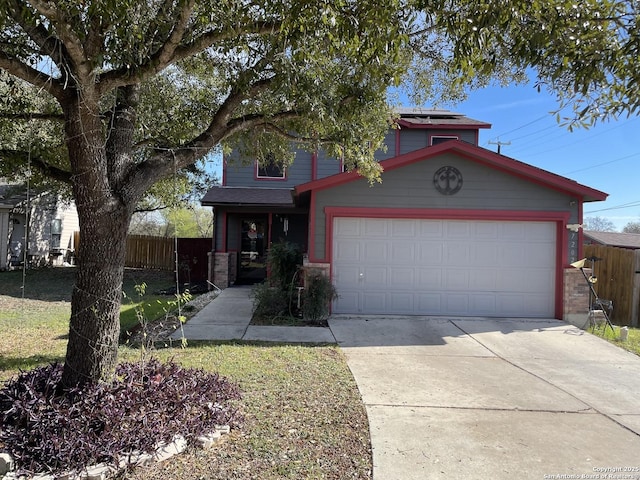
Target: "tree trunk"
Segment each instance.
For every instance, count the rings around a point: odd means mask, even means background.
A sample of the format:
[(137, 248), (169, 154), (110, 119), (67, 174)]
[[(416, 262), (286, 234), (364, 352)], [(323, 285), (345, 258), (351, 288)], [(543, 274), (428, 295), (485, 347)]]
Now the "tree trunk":
[(116, 210), (97, 217), (92, 213), (89, 218), (80, 218), (80, 246), (78, 254), (78, 268), (72, 298), (72, 306), (68, 344), (62, 382), (65, 387), (77, 386), (89, 382), (94, 382), (106, 379), (114, 369), (116, 363), (120, 326), (120, 313), (127, 230), (129, 222), (128, 215), (121, 211)]
[(80, 242), (78, 256), (78, 266), (72, 298), (69, 338), (61, 386), (67, 388), (107, 379), (115, 367), (120, 329), (119, 318), (126, 247), (126, 236), (131, 217), (133, 198), (125, 202), (109, 180), (120, 173), (107, 157), (105, 135), (97, 104), (91, 102), (91, 92), (85, 91), (83, 96), (71, 101), (65, 110), (67, 143), (73, 175), (73, 188), (80, 226)]

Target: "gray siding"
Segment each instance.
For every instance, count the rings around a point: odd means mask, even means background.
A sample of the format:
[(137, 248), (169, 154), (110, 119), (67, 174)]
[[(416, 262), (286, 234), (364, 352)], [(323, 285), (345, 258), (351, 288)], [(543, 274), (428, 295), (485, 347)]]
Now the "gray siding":
[(386, 151), (379, 150), (375, 152), (375, 159), (379, 162), (383, 160), (391, 158), (395, 156), (396, 132), (398, 131), (394, 129), (389, 131), (385, 137), (384, 143), (387, 146)]
[[(427, 146), (428, 146), (427, 139), (428, 139), (426, 130), (405, 128), (400, 130), (400, 155), (413, 151), (418, 150)], [(395, 149), (395, 140), (393, 146), (390, 145), (390, 149)]]
[[(257, 179), (255, 163), (244, 165), (232, 156), (228, 158), (225, 174), (225, 186), (252, 186), (276, 188), (292, 187), (313, 180), (312, 153), (302, 150), (298, 150), (293, 164), (287, 168), (286, 179)], [(457, 136), (461, 140), (472, 144), (476, 143), (476, 130), (464, 130), (450, 131), (415, 129), (404, 128), (399, 130), (400, 142), (400, 154), (408, 153), (428, 146), (430, 136)], [(325, 151), (320, 150), (317, 157), (316, 179), (324, 178), (341, 172), (342, 162), (338, 160), (327, 156)], [(391, 129), (385, 137), (386, 151), (378, 150), (375, 154), (375, 160), (382, 161), (394, 157), (396, 153), (396, 140), (397, 130)]]
[(321, 179), (341, 172), (342, 162), (336, 158), (328, 157), (325, 151), (319, 150), (317, 157), (317, 165), (316, 178)]
[(289, 188), (312, 180), (312, 176), (311, 165), (312, 167), (311, 153), (300, 149), (296, 154), (293, 164), (286, 168), (286, 179), (256, 179), (256, 168), (255, 163), (244, 165), (240, 164), (231, 157), (227, 161), (225, 176), (225, 182), (226, 186), (251, 186), (271, 188)]
[[(315, 259), (325, 258), (325, 221), (324, 208), (328, 206), (382, 208), (505, 210), (572, 211), (570, 223), (577, 221), (577, 207), (570, 207), (571, 198), (565, 194), (508, 174), (489, 168), (484, 165), (450, 154), (433, 159), (412, 164), (405, 167), (383, 173), (382, 183), (371, 186), (364, 179), (317, 192), (315, 207)], [(449, 196), (440, 194), (434, 188), (432, 179), (436, 170), (446, 165), (458, 168), (463, 176), (463, 187), (457, 194)]]

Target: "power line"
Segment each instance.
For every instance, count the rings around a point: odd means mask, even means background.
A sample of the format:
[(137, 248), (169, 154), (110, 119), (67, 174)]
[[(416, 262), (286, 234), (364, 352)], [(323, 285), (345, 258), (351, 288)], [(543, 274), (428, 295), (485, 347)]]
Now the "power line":
[(579, 169), (568, 172), (567, 172), (563, 175), (567, 175), (599, 167), (613, 163), (630, 158), (635, 156), (640, 155), (640, 152), (636, 152), (626, 156), (605, 162), (600, 163)]
[(493, 138), (498, 138), (501, 136), (503, 136), (519, 130), (526, 127), (538, 122), (539, 121), (549, 117), (548, 116), (547, 114), (544, 115), (530, 122), (506, 132), (504, 132)]
[(615, 210), (629, 208), (640, 206), (640, 200), (636, 200), (638, 201), (635, 201), (620, 205), (601, 209), (588, 211), (583, 213), (587, 214), (596, 213), (604, 211)]

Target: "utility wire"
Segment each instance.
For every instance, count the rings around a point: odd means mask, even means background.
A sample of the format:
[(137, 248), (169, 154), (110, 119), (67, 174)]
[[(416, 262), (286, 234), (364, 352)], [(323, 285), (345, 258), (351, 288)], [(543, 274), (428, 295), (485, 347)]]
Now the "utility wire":
[(630, 158), (636, 156), (640, 155), (640, 152), (636, 152), (623, 157), (622, 157), (612, 160), (596, 164), (586, 167), (568, 172), (565, 173), (565, 175), (576, 173), (610, 164)]
[(604, 211), (615, 210), (629, 208), (636, 207), (640, 206), (640, 200), (636, 201), (635, 201), (620, 205), (601, 209), (588, 211), (583, 213), (587, 214), (596, 213)]

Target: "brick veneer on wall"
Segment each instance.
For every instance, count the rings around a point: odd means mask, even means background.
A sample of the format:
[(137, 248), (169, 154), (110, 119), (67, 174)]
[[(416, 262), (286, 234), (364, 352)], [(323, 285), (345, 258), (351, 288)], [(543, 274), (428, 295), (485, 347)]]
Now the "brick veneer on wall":
[[(583, 275), (579, 269), (571, 267), (564, 270), (564, 294), (563, 319), (568, 322), (581, 328), (588, 326), (589, 298), (589, 287)], [(591, 269), (584, 269), (587, 277), (591, 274)]]

